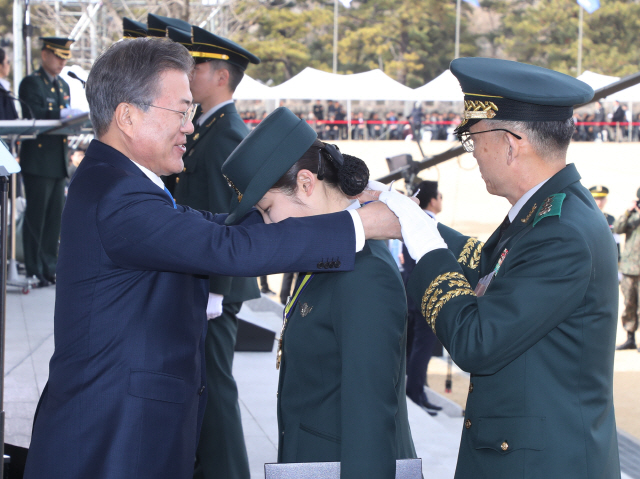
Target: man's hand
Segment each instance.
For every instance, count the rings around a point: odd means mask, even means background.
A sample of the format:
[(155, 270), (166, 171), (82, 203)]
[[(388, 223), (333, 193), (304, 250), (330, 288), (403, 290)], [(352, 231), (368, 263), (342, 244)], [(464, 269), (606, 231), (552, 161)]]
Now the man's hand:
[(635, 199), (631, 205), (628, 210), (630, 214), (631, 213), (635, 211), (638, 212), (640, 212), (640, 208), (638, 206), (638, 201), (640, 201), (639, 199)]
[(390, 239), (401, 239), (401, 230), (400, 223), (397, 216), (383, 203), (377, 201), (360, 208), (357, 211), (362, 221), (366, 239), (379, 239), (383, 240)]
[(409, 198), (394, 191), (382, 192), (379, 197), (380, 201), (385, 203), (399, 218), (403, 240), (412, 258), (417, 262), (426, 254), (433, 250), (447, 247), (438, 230), (436, 222), (425, 213), (416, 203), (413, 198)]

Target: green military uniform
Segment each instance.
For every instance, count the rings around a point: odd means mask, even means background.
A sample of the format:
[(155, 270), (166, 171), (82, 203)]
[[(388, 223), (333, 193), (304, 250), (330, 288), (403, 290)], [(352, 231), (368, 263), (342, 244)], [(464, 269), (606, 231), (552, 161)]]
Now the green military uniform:
[[(418, 263), (409, 283), (409, 292), (422, 306), (422, 312), (456, 363), (471, 375), (456, 478), (564, 477), (578, 479), (620, 477), (612, 392), (615, 327), (617, 312), (617, 277), (615, 244), (602, 215), (579, 182), (579, 175), (572, 164), (553, 177), (526, 203), (500, 240), (497, 229), (484, 246), (444, 228), (439, 229), (451, 250), (436, 250), (424, 256)], [(507, 253), (485, 295), (478, 298), (474, 293), (478, 280), (493, 271), (505, 249)], [(555, 210), (545, 214), (545, 203)]]
[[(238, 479), (249, 478), (249, 469), (238, 401), (238, 391), (232, 372), (232, 367), (238, 324), (237, 315), (244, 301), (260, 297), (256, 278), (248, 278), (221, 276), (210, 276), (210, 292), (224, 296), (222, 315), (209, 321), (205, 350), (208, 389), (212, 392), (208, 398), (197, 454), (196, 478), (221, 478)], [(200, 110), (194, 133), (187, 138), (186, 152), (183, 158), (184, 168), (175, 181), (175, 198), (177, 203), (215, 213), (228, 213), (232, 199), (236, 202), (236, 195), (228, 185), (221, 172), (222, 164), (249, 132), (232, 102), (219, 107), (211, 116), (203, 117)], [(204, 54), (214, 49), (222, 39), (194, 26), (194, 42), (212, 47), (203, 49)], [(190, 44), (191, 36), (170, 27), (169, 32), (170, 38), (183, 44), (193, 53), (201, 53)], [(200, 62), (208, 58), (196, 56), (196, 61)]]
[[(25, 188), (26, 206), (23, 236), (25, 265), (27, 276), (51, 279), (55, 278), (62, 210), (64, 205), (64, 190), (68, 158), (67, 137), (62, 135), (38, 135), (36, 139), (23, 141), (20, 156), (23, 180)], [(19, 88), (19, 96), (30, 108), (23, 107), (24, 118), (31, 118), (31, 112), (36, 119), (60, 119), (61, 109), (70, 107), (70, 92), (68, 84), (60, 77), (50, 78), (42, 67), (23, 79)], [(70, 52), (69, 47), (72, 41), (67, 39), (44, 38), (45, 47), (53, 40), (60, 41), (52, 44), (62, 50), (53, 50), (56, 55)]]
[[(562, 478), (567, 479), (620, 478), (620, 470), (613, 402), (613, 364), (618, 298), (616, 248), (609, 227), (588, 190), (581, 185), (577, 169), (571, 163), (546, 180), (530, 189), (484, 245), (441, 225), (439, 230), (448, 247), (432, 250), (421, 257), (408, 282), (408, 292), (420, 306), (423, 315), (455, 362), (471, 375), (456, 474), (456, 479)], [(554, 121), (565, 125), (572, 115), (572, 105), (587, 102), (594, 93), (589, 87), (571, 77), (537, 67), (494, 59), (466, 58), (452, 61), (451, 70), (460, 81), (465, 95), (465, 119)], [(486, 158), (493, 154), (505, 164), (510, 145), (496, 141), (496, 151), (489, 150), (485, 142), (478, 156)], [(490, 130), (492, 121), (486, 121), (479, 130)], [(466, 130), (457, 130), (464, 144)], [(497, 182), (497, 170), (488, 174)], [(499, 123), (494, 128), (510, 128)]]
[(640, 315), (640, 214), (636, 211), (631, 212), (627, 211), (617, 219), (614, 224), (613, 229), (616, 234), (626, 234), (626, 240), (619, 267), (622, 274), (622, 278), (620, 285), (624, 299), (624, 308), (621, 317), (622, 325), (632, 338), (638, 328), (638, 323)]
[[(279, 462), (313, 462), (340, 461), (342, 479), (386, 479), (395, 477), (396, 458), (416, 458), (408, 422), (405, 389), (406, 341), (406, 299), (400, 274), (386, 246), (380, 241), (368, 241), (356, 256), (355, 270), (349, 273), (331, 273), (332, 269), (340, 267), (340, 258), (325, 258), (317, 265), (328, 272), (312, 275), (300, 274), (294, 297), (285, 310), (285, 319), (278, 352), (280, 371), (278, 391)], [(238, 195), (225, 224), (237, 223), (289, 169), (310, 149), (317, 137), (312, 127), (285, 108), (278, 108), (254, 129), (223, 165), (223, 173)], [(344, 165), (344, 159), (338, 151), (325, 144), (318, 156), (337, 165)]]
[(355, 271), (347, 273), (317, 273), (298, 297), (283, 333), (283, 350), (278, 390), (278, 419), (279, 437), (278, 462), (324, 462), (341, 461), (341, 478), (387, 479), (395, 477), (395, 459), (416, 458), (408, 421), (405, 387), (406, 345), (406, 304), (403, 285), (398, 269), (385, 244), (379, 241), (367, 241), (363, 251), (356, 254)]

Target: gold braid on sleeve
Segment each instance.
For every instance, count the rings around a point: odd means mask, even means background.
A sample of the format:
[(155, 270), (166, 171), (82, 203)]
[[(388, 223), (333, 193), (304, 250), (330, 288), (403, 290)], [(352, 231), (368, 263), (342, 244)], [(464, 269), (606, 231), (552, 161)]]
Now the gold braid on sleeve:
[(421, 309), (422, 314), (431, 328), (435, 333), (435, 323), (438, 315), (444, 305), (453, 298), (466, 295), (471, 295), (476, 296), (469, 283), (461, 273), (455, 272), (449, 272), (438, 276), (430, 284), (422, 298)]
[(474, 238), (469, 238), (465, 244), (457, 260), (461, 265), (473, 270), (477, 269), (479, 265), (482, 248), (485, 244)]

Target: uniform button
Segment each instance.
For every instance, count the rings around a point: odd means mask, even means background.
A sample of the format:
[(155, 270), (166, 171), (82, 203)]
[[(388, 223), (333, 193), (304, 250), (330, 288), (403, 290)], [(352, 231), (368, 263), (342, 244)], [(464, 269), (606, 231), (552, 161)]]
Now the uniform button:
[(325, 265), (322, 261), (318, 263), (317, 266), (318, 269), (322, 269), (325, 268)]
[(473, 383), (470, 383), (469, 388), (469, 393), (472, 393), (474, 388)]
[(37, 147), (42, 148), (42, 145), (40, 144), (37, 145), (39, 146)]
[(199, 389), (198, 394), (198, 395), (202, 395), (203, 394), (205, 390), (205, 386), (203, 386)]
[(471, 425), (471, 421), (468, 419), (467, 419), (464, 424), (464, 425), (466, 429), (470, 429)]
[(176, 178), (176, 183), (179, 183), (179, 177)]
[(508, 443), (506, 442), (508, 441), (504, 441), (501, 445), (501, 448), (503, 451), (507, 451), (509, 447)]
[(339, 260), (335, 262), (335, 267), (338, 268), (340, 267), (341, 263)]
[(183, 172), (186, 172), (187, 170), (187, 169), (185, 166), (183, 169)]
[(333, 262), (329, 262), (328, 265), (329, 268), (333, 268), (335, 267), (335, 263)]

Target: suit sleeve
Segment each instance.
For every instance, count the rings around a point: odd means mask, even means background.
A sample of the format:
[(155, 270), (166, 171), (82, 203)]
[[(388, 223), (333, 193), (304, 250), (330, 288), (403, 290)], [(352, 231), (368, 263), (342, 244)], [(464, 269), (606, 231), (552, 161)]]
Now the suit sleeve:
[(364, 263), (359, 263), (357, 276), (343, 274), (340, 282), (334, 286), (333, 306), (334, 324), (342, 356), (341, 401), (342, 423), (341, 446), (341, 477), (350, 478), (386, 479), (395, 477), (396, 443), (397, 434), (395, 421), (398, 410), (397, 386), (400, 379), (404, 350), (406, 315), (406, 298), (402, 283), (387, 264), (370, 256)]
[[(48, 109), (46, 99), (43, 88), (41, 87), (40, 82), (35, 76), (27, 76), (22, 81), (19, 88), (19, 98), (28, 104), (36, 119), (60, 119), (60, 109), (56, 108), (51, 110)], [(31, 118), (31, 112), (26, 107), (22, 115), (26, 118)]]
[(573, 228), (558, 222), (557, 218), (549, 218), (539, 224), (510, 250), (498, 273), (484, 295), (478, 299), (462, 274), (460, 266), (450, 251), (437, 250), (427, 254), (419, 261), (409, 281), (408, 289), (414, 300), (421, 304), (421, 311), (455, 361), (463, 370), (477, 374), (493, 374), (527, 350), (575, 311), (584, 298), (591, 274), (591, 254), (586, 242)]
[[(140, 182), (138, 178), (128, 176), (119, 179), (102, 197), (96, 211), (98, 228), (102, 246), (111, 261), (123, 268), (209, 275), (248, 276), (299, 271), (319, 271), (318, 264), (323, 258), (338, 257), (342, 265), (334, 271), (348, 271), (353, 269), (355, 257), (355, 233), (352, 220), (348, 212), (305, 218), (292, 218), (276, 224), (255, 223), (248, 226), (241, 225), (229, 227), (220, 224), (225, 215), (214, 215), (182, 207), (175, 210), (164, 192), (149, 182)], [(256, 217), (254, 212), (247, 220), (252, 222)]]

